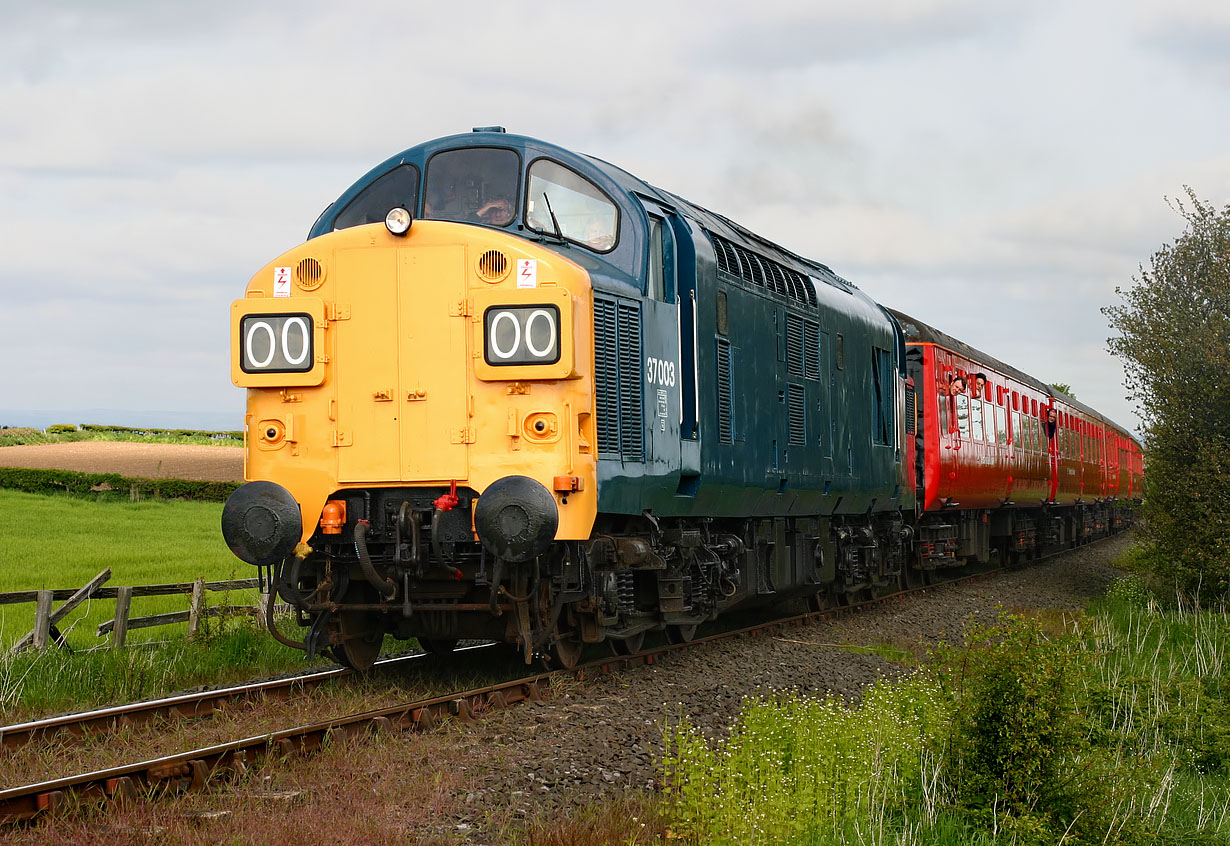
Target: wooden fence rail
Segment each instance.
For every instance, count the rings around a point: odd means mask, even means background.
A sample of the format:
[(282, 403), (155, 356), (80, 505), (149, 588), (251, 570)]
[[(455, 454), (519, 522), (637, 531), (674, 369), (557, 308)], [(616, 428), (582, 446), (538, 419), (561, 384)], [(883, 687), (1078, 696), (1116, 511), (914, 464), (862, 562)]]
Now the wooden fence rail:
[[(0, 604), (36, 603), (35, 628), (11, 647), (10, 653), (15, 654), (27, 648), (43, 649), (53, 642), (63, 647), (67, 645), (56, 625), (87, 599), (116, 599), (115, 617), (98, 625), (96, 634), (102, 638), (110, 633), (112, 648), (124, 647), (128, 630), (187, 622), (190, 638), (198, 631), (202, 619), (239, 615), (263, 615), (270, 596), (262, 593), (258, 606), (232, 605), (208, 606), (205, 600), (205, 592), (223, 592), (258, 589), (258, 579), (250, 579), (209, 582), (202, 580), (186, 583), (136, 586), (102, 587), (111, 577), (111, 569), (105, 569), (83, 587), (75, 590), (43, 590), (0, 593)], [(131, 602), (134, 597), (178, 595), (190, 595), (189, 610), (134, 618), (130, 616)], [(290, 611), (290, 606), (275, 605), (275, 614)], [(53, 610), (55, 601), (62, 601), (61, 605)]]

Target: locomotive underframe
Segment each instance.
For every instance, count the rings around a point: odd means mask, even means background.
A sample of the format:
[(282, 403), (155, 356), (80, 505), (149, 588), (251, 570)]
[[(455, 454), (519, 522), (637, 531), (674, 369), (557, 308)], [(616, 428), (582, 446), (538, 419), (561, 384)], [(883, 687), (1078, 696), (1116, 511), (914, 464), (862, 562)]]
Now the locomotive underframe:
[(400, 639), (416, 638), (428, 650), (448, 651), (461, 639), (495, 640), (514, 645), (527, 662), (536, 654), (550, 652), (564, 665), (575, 661), (582, 644), (610, 641), (615, 649), (635, 649), (649, 630), (663, 630), (670, 639), (689, 640), (698, 625), (735, 606), (766, 604), (797, 596), (827, 602), (900, 585), (913, 547), (913, 530), (900, 512), (828, 518), (656, 518), (653, 514), (601, 516), (589, 540), (558, 542), (529, 562), (494, 559), (472, 535), (472, 511), (477, 498), (472, 491), (457, 489), (455, 505), (443, 510), (438, 501), (447, 491), (437, 488), (341, 490), (330, 499), (345, 502), (346, 522), (330, 534), (318, 529), (305, 556), (289, 558), (270, 569), (276, 592), (296, 609), (298, 622), (308, 630), (301, 647), (312, 653), (328, 650), (344, 663), (362, 667), (373, 662), (386, 633)]
[(737, 519), (602, 515), (589, 540), (554, 542), (546, 552), (526, 562), (501, 561), (488, 554), (471, 532), (474, 492), (458, 489), (456, 505), (444, 511), (438, 503), (444, 489), (347, 490), (335, 495), (346, 502), (348, 519), (336, 534), (316, 533), (304, 558), (290, 558), (273, 568), (272, 579), (281, 598), (296, 608), (299, 624), (308, 629), (302, 645), (309, 653), (328, 650), (344, 663), (364, 668), (373, 662), (387, 633), (399, 639), (417, 638), (428, 651), (450, 651), (459, 640), (494, 640), (513, 645), (525, 661), (547, 653), (566, 666), (577, 662), (583, 644), (609, 641), (617, 651), (636, 650), (647, 631), (662, 630), (673, 640), (689, 640), (699, 625), (736, 606), (753, 607), (802, 596), (818, 608), (889, 590), (942, 569), (1000, 561), (1012, 565), (1056, 548), (1088, 542), (1131, 524), (1131, 512), (1108, 501), (1073, 506), (944, 512), (924, 515), (916, 526), (898, 511), (859, 516)]

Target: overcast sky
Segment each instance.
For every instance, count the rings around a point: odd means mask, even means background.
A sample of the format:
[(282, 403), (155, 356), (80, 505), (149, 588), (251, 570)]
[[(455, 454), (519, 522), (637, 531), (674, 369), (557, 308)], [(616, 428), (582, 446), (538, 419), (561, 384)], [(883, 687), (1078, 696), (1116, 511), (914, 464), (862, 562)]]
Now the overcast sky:
[(1220, 0), (995, 3), (978, 0), (821, 1), (697, 2), (307, 2), (128, 0), (0, 0), (0, 346), (0, 425), (34, 408), (75, 412), (111, 408), (119, 415), (154, 410), (181, 426), (181, 412), (242, 424), (243, 394), (229, 380), (228, 309), (257, 268), (301, 241), (323, 207), (375, 163), (418, 142), (489, 123), (591, 153), (824, 263), (874, 296), (1046, 381), (1069, 383), (1080, 399), (1135, 428), (1119, 363), (1105, 351), (1109, 328), (1100, 311), (1185, 224), (1168, 203), (1188, 185), (1217, 208), (1230, 202), (1230, 5)]

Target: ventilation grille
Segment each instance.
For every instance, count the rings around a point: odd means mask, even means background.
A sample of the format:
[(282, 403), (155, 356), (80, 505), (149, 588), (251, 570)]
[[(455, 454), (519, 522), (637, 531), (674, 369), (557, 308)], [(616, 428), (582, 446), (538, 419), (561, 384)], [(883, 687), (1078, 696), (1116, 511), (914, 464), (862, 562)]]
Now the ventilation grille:
[(608, 456), (621, 456), (625, 460), (640, 461), (644, 459), (641, 333), (641, 317), (638, 305), (595, 297), (595, 344), (597, 425), (599, 452)]
[(492, 283), (500, 281), (508, 274), (511, 264), (506, 255), (499, 250), (491, 249), (481, 254), (478, 260), (477, 269), (478, 275), (485, 281)]
[(309, 257), (300, 260), (295, 269), (295, 276), (298, 286), (304, 290), (313, 290), (319, 287), (324, 281), (324, 268), (317, 259)]
[(916, 392), (911, 388), (907, 387), (905, 394), (905, 412), (906, 434), (915, 434), (916, 430)]
[(773, 261), (711, 232), (706, 232), (713, 246), (719, 270), (741, 280), (747, 284), (766, 289), (793, 300), (813, 306), (817, 305), (817, 297), (811, 282), (804, 274)]
[(805, 375), (809, 378), (820, 379), (821, 367), (821, 354), (819, 325), (811, 321), (804, 321)]
[(725, 444), (733, 444), (732, 400), (731, 350), (729, 341), (718, 340), (717, 347), (717, 409), (719, 441)]
[(803, 385), (789, 384), (788, 389), (789, 443), (793, 445), (802, 445), (806, 443), (805, 398), (805, 391)]
[(804, 328), (802, 319), (792, 314), (786, 314), (786, 336), (787, 368), (790, 375), (797, 376), (802, 376), (804, 371), (805, 344), (804, 339)]

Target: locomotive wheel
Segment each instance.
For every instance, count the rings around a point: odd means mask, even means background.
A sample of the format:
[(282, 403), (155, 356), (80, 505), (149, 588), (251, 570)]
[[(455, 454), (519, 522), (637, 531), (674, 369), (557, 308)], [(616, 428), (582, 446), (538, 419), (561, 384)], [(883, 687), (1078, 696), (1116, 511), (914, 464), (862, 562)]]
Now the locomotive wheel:
[(458, 643), (458, 639), (418, 638), (418, 642), (425, 652), (435, 655), (448, 655), (454, 651)]
[(697, 624), (688, 624), (684, 625), (668, 625), (665, 630), (666, 638), (670, 644), (679, 644), (691, 642), (694, 638), (697, 630)]
[(339, 622), (338, 631), (341, 637), (341, 644), (332, 646), (330, 651), (335, 659), (344, 666), (360, 671), (369, 670), (379, 655), (383, 640), (383, 632), (372, 627), (369, 616), (360, 612), (339, 612), (338, 617)]
[(556, 627), (551, 648), (551, 659), (554, 664), (565, 669), (571, 669), (579, 662), (583, 647), (579, 630), (565, 624), (561, 621)]
[(617, 656), (624, 656), (633, 654), (639, 652), (643, 647), (646, 632), (642, 631), (627, 638), (619, 639), (613, 638), (609, 641), (613, 654)]
[(819, 612), (827, 610), (833, 607), (833, 601), (828, 589), (822, 589), (807, 597), (807, 606), (810, 612)]

